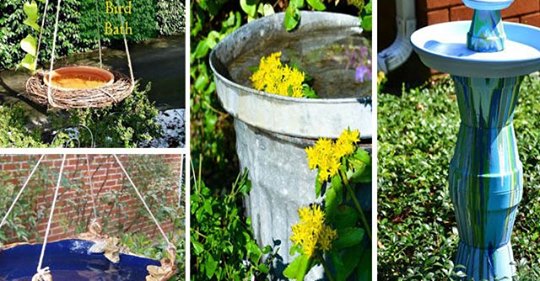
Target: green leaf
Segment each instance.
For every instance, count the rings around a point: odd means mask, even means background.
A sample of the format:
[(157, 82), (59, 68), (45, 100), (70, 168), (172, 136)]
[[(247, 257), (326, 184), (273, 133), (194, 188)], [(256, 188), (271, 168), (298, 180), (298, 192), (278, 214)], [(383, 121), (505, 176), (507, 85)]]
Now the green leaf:
[(23, 24), (27, 25), (31, 27), (35, 30), (39, 32), (40, 28), (38, 24), (34, 21), (31, 20), (27, 18), (23, 22)]
[(257, 5), (258, 5), (257, 1), (251, 0), (240, 0), (240, 5), (243, 11), (250, 17), (255, 17), (257, 12)]
[(206, 275), (210, 280), (213, 277), (218, 265), (218, 262), (214, 260), (214, 259), (211, 255), (207, 255), (208, 258), (205, 263)]
[(267, 16), (270, 15), (275, 14), (275, 12), (273, 6), (267, 3), (262, 6), (259, 7), (259, 13), (263, 15), (263, 16)]
[(307, 273), (309, 269), (310, 259), (307, 255), (303, 254), (295, 258), (286, 268), (283, 272), (284, 276), (290, 279), (294, 279), (299, 281), (303, 281), (304, 279), (305, 274)]
[(291, 3), (287, 8), (285, 13), (284, 22), (284, 26), (287, 31), (291, 31), (295, 29), (297, 26), (300, 20), (300, 12), (298, 8), (294, 5)]
[(371, 31), (372, 29), (372, 16), (370, 15), (368, 16), (364, 16), (362, 19), (362, 28), (367, 31)]
[(372, 14), (372, 1), (370, 0), (369, 3), (367, 3), (364, 7), (364, 12), (367, 14)]
[(326, 216), (329, 221), (332, 221), (334, 218), (336, 213), (337, 207), (339, 204), (338, 195), (337, 197), (336, 191), (334, 188), (330, 188), (326, 191), (325, 204), (325, 208)]
[(304, 8), (305, 3), (304, 0), (290, 0), (290, 5), (294, 5), (294, 7), (299, 8), (299, 9)]
[(337, 229), (338, 234), (338, 238), (332, 243), (332, 248), (338, 250), (357, 245), (363, 240), (365, 233), (364, 229), (356, 227), (349, 227), (347, 228)]
[(302, 93), (303, 91), (303, 96), (306, 98), (318, 98), (320, 97), (316, 94), (315, 90), (308, 85), (307, 84), (303, 84)]
[(199, 42), (195, 50), (192, 54), (192, 60), (195, 59), (199, 59), (205, 57), (209, 52), (210, 48), (206, 40), (204, 40)]
[(21, 66), (33, 72), (35, 71), (35, 57), (29, 54), (26, 54), (26, 55), (20, 63), (20, 67)]
[(193, 239), (191, 241), (195, 255), (198, 255), (204, 251), (204, 246), (199, 242)]
[(372, 270), (371, 272), (372, 265), (371, 267), (372, 260), (371, 249), (368, 247), (364, 247), (364, 249), (362, 252), (358, 251), (355, 251), (355, 255), (360, 257), (360, 258), (357, 265), (356, 266), (357, 270), (356, 274), (359, 281), (365, 281), (372, 280)]
[(325, 4), (322, 1), (318, 0), (307, 0), (308, 4), (313, 8), (316, 10), (321, 11), (325, 10), (326, 8)]
[(343, 205), (338, 206), (335, 218), (333, 222), (334, 222), (334, 226), (339, 229), (342, 228), (353, 227), (358, 224), (359, 217), (358, 212), (353, 208), (347, 205), (341, 204)]
[(372, 178), (371, 169), (371, 157), (368, 152), (362, 149), (358, 149), (350, 160), (350, 162), (354, 169), (354, 172), (351, 177), (351, 181), (355, 183), (367, 183), (371, 182)]
[(316, 195), (317, 197), (321, 196), (322, 187), (322, 183), (319, 179), (319, 172), (318, 170), (315, 180), (315, 189)]
[(32, 3), (27, 2), (24, 4), (23, 9), (24, 13), (26, 14), (27, 18), (35, 22), (37, 21), (38, 17), (38, 10), (37, 3), (34, 1), (30, 2)]
[(35, 57), (36, 56), (37, 40), (31, 35), (27, 35), (20, 43), (22, 49), (27, 53)]

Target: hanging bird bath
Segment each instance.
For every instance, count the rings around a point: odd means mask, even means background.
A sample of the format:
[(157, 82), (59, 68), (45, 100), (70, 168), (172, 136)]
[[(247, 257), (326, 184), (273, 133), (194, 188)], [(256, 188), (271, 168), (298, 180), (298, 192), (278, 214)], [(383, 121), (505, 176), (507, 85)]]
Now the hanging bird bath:
[[(54, 69), (54, 64), (60, 12), (61, 6), (61, 1), (59, 0), (57, 5), (50, 61), (50, 68), (48, 72), (39, 72), (28, 79), (26, 85), (26, 90), (22, 95), (36, 103), (54, 108), (65, 109), (90, 108), (100, 108), (109, 106), (118, 103), (127, 97), (134, 91), (135, 81), (126, 35), (123, 36), (127, 59), (130, 72), (130, 77), (118, 72), (110, 71), (103, 69), (99, 13), (96, 13), (96, 19), (98, 23), (98, 47), (100, 63), (100, 68), (88, 66), (77, 66), (65, 67)], [(37, 65), (41, 40), (47, 13), (47, 9), (45, 8), (42, 20), (36, 54), (33, 71)], [(122, 25), (125, 20), (121, 18)]]
[(411, 37), (411, 42), (423, 62), (428, 66), (451, 74), (454, 81), (461, 119), (461, 123), (454, 155), (450, 164), (449, 181), (451, 198), (454, 205), (460, 240), (455, 264), (463, 266), (462, 270), (466, 276), (461, 280), (512, 280), (516, 270), (510, 240), (519, 202), (522, 197), (523, 172), (517, 149), (513, 123), (513, 114), (518, 100), (519, 88), (524, 76), (540, 69), (540, 29), (522, 24), (502, 22), (500, 10), (508, 7), (513, 0), (464, 0), (465, 5), (474, 10), (473, 21), (450, 22), (426, 27), (415, 32)]
[[(66, 109), (79, 108), (98, 108), (112, 105), (121, 101), (130, 95), (133, 91), (134, 85), (129, 77), (119, 72), (103, 70), (99, 68), (94, 68), (83, 66), (78, 67), (60, 68), (52, 72), (50, 95), (51, 99), (48, 98), (48, 74), (39, 73), (29, 78), (26, 84), (26, 91), (23, 95), (34, 102), (43, 105), (49, 105), (56, 108)], [(93, 71), (86, 71), (91, 68)]]
[[(80, 234), (75, 238), (52, 242), (48, 242), (52, 222), (60, 188), (67, 155), (64, 153), (57, 180), (44, 237), (43, 244), (37, 244), (17, 243), (6, 246), (0, 247), (0, 280), (22, 280), (42, 281), (61, 280), (136, 280), (167, 281), (177, 272), (176, 259), (176, 248), (170, 241), (145, 201), (139, 190), (132, 180), (118, 157), (113, 155), (124, 174), (129, 181), (162, 235), (168, 246), (166, 256), (158, 261), (131, 254), (127, 248), (122, 246), (119, 238), (102, 233), (102, 227), (99, 221), (95, 195), (91, 178), (89, 179), (92, 208), (94, 212), (94, 217), (88, 225), (88, 231)], [(10, 214), (19, 199), (27, 187), (30, 180), (46, 155), (42, 155), (34, 166), (20, 190), (0, 222), (0, 228), (5, 225)], [(90, 158), (86, 155), (88, 174), (90, 173)]]
[[(47, 244), (46, 255), (44, 261), (50, 269), (54, 281), (91, 280), (113, 280), (117, 281), (126, 280), (144, 280), (148, 274), (147, 266), (159, 266), (161, 262), (139, 256), (127, 254), (120, 254), (120, 261), (117, 263), (112, 263), (102, 254), (98, 254), (90, 253), (90, 249), (94, 244), (94, 242), (85, 240), (75, 239), (68, 239), (55, 242), (51, 242)], [(31, 280), (34, 275), (41, 249), (43, 244), (19, 244), (17, 245), (4, 247), (0, 253), (0, 280), (6, 280), (21, 281)]]
[[(347, 69), (346, 64), (340, 57), (326, 58), (324, 54), (332, 54), (336, 49), (343, 50), (342, 46), (360, 46), (372, 48), (363, 36), (357, 17), (327, 12), (302, 12), (300, 24), (294, 32), (286, 32), (283, 27), (284, 14), (280, 13), (253, 21), (237, 30), (218, 44), (210, 54), (210, 65), (215, 76), (217, 94), (225, 110), (234, 117), (238, 155), (242, 169), (247, 167), (253, 188), (244, 202), (253, 227), (256, 240), (262, 245), (278, 245), (283, 264), (275, 264), (279, 271), (293, 259), (289, 255), (291, 226), (298, 221), (297, 211), (299, 207), (308, 205), (316, 200), (314, 189), (316, 172), (309, 170), (304, 149), (319, 138), (337, 138), (345, 128), (359, 129), (363, 140), (371, 139), (371, 81), (355, 82), (355, 72)], [(275, 52), (282, 52), (284, 58), (293, 64), (301, 64), (314, 79), (314, 87), (321, 98), (310, 99), (286, 97), (254, 90), (249, 83), (250, 67), (258, 65), (260, 58)]]
[(47, 72), (43, 77), (43, 81), (48, 87), (50, 79), (51, 83), (50, 86), (54, 89), (65, 91), (78, 90), (98, 89), (107, 86), (112, 85), (114, 81), (114, 75), (110, 72), (101, 68), (85, 66), (74, 66), (70, 67), (64, 67), (54, 70), (51, 75)]

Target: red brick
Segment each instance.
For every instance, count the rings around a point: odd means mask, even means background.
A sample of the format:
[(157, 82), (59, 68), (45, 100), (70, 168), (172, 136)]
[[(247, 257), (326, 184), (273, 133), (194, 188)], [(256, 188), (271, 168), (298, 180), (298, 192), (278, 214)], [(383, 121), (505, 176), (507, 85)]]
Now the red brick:
[(512, 17), (514, 16), (527, 14), (537, 12), (540, 10), (540, 1), (536, 0), (517, 0), (508, 8), (503, 10), (502, 12), (502, 16), (505, 17)]
[(537, 12), (537, 13), (524, 16), (521, 17), (521, 21), (522, 23), (535, 26), (540, 27), (540, 12)]
[(463, 6), (455, 6), (457, 7), (452, 7), (450, 10), (450, 19), (451, 21), (470, 20), (472, 19), (473, 11), (473, 10), (467, 7)]
[(519, 23), (520, 21), (521, 20), (517, 17), (511, 17), (513, 18), (508, 18), (504, 19), (504, 21), (511, 22)]
[(462, 1), (460, 0), (423, 0), (424, 3), (425, 1), (425, 7), (429, 10), (443, 8), (457, 5), (462, 4)]
[(445, 22), (448, 22), (449, 20), (449, 13), (447, 9), (439, 9), (441, 10), (437, 10), (429, 11), (427, 15), (428, 23), (428, 25)]

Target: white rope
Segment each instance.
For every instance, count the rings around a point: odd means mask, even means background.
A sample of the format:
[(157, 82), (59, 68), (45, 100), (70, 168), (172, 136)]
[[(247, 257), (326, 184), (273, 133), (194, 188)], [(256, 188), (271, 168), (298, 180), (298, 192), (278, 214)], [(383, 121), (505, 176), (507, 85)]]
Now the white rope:
[[(136, 84), (135, 83), (134, 75), (133, 70), (130, 54), (127, 40), (126, 33), (127, 32), (123, 32), (123, 38), (126, 51), (127, 61), (128, 59), (128, 65), (130, 73), (131, 81), (132, 85)], [(124, 18), (121, 14), (120, 16), (121, 26), (124, 26), (125, 19)], [(118, 0), (116, 1), (117, 5), (121, 5), (120, 4)]]
[(19, 192), (15, 198), (7, 212), (0, 223), (0, 228), (4, 225), (9, 215), (13, 209), (15, 205), (24, 191), (31, 178), (37, 169), (38, 167), (45, 155), (41, 155), (41, 156), (29, 175), (23, 185)]
[(46, 267), (42, 269), (38, 269), (37, 273), (32, 277), (32, 281), (45, 281), (52, 280), (51, 272), (50, 271), (49, 267)]
[(50, 64), (49, 78), (47, 90), (47, 98), (50, 105), (53, 106), (55, 105), (54, 101), (51, 94), (51, 84), (54, 66), (55, 52), (56, 46), (56, 42), (58, 31), (58, 27), (60, 10), (61, 2), (63, 0), (58, 0), (57, 5), (56, 17), (55, 22), (53, 37), (53, 42), (51, 55)]
[(37, 66), (39, 55), (40, 47), (42, 39), (42, 35), (46, 18), (48, 6), (49, 4), (49, 0), (46, 0), (45, 5), (44, 13), (43, 16), (40, 31), (39, 29), (39, 34), (37, 47), (35, 57), (34, 65), (34, 69), (38, 67)]
[(99, 62), (100, 68), (103, 68), (102, 58), (102, 54), (101, 37), (101, 32), (100, 28), (101, 24), (100, 19), (99, 13), (100, 15), (98, 4), (98, 0), (95, 0), (96, 16), (97, 20), (98, 38), (99, 56)]
[(95, 196), (94, 192), (93, 187), (92, 177), (90, 173), (90, 164), (89, 155), (87, 154), (86, 153), (87, 171), (87, 172), (89, 180), (90, 190), (92, 205), (93, 209), (94, 219), (97, 219), (98, 215), (98, 213), (96, 203)]
[(60, 186), (66, 158), (66, 154), (64, 154), (63, 157), (57, 182), (54, 195), (52, 204), (45, 234), (38, 265), (37, 268), (37, 273), (43, 272), (47, 268), (42, 268), (42, 265), (45, 253), (46, 246), (47, 244), (53, 217), (56, 203), (59, 191)]
[(173, 245), (169, 240), (167, 236), (164, 231), (155, 217), (136, 186), (127, 172), (119, 159), (116, 154), (113, 154), (117, 162), (131, 184), (139, 198), (150, 215), (156, 225), (161, 233), (163, 237), (168, 244), (169, 246)]

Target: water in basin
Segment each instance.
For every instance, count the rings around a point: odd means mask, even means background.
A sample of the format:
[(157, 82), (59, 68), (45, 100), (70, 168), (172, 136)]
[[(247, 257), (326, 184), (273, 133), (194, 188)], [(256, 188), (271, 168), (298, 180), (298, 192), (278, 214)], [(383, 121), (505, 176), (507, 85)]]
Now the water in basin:
[[(43, 265), (49, 267), (54, 281), (71, 281), (75, 280), (86, 281), (144, 281), (148, 273), (146, 269), (147, 265), (159, 265), (158, 261), (140, 257), (128, 255), (120, 255), (120, 262), (116, 264), (112, 263), (101, 254), (89, 254), (88, 250), (94, 243), (82, 240), (64, 240), (47, 244)], [(31, 245), (24, 245), (13, 248), (3, 250), (0, 254), (0, 280), (26, 281), (31, 279), (35, 273), (41, 249), (41, 244), (33, 244)]]
[[(371, 79), (371, 65), (365, 65), (361, 58), (368, 58), (371, 62), (371, 42), (356, 31), (326, 30), (327, 31), (312, 32), (305, 36), (301, 35), (290, 37), (275, 38), (260, 42), (259, 46), (243, 53), (227, 66), (228, 71), (233, 81), (248, 87), (252, 87), (249, 78), (259, 63), (262, 56), (267, 56), (275, 52), (282, 52), (282, 62), (297, 67), (313, 78), (313, 87), (321, 98), (371, 97)], [(357, 67), (370, 72), (359, 79), (357, 73)]]

